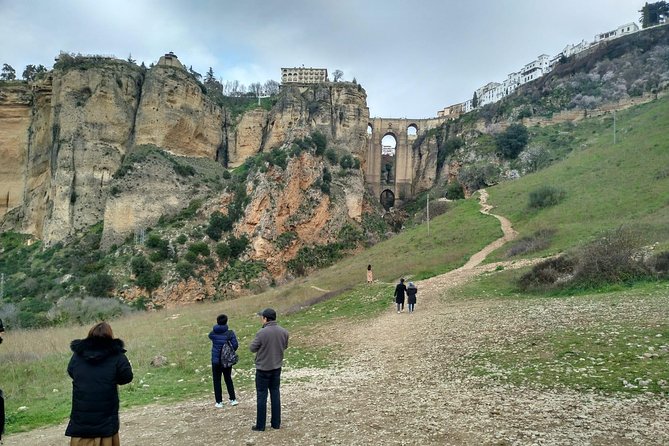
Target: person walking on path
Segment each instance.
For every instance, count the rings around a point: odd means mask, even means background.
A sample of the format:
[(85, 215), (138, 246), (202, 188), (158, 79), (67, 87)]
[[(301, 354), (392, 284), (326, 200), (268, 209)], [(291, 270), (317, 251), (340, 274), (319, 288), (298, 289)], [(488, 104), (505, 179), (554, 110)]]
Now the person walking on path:
[(369, 284), (373, 283), (373, 276), (372, 267), (370, 263), (367, 268), (367, 283)]
[(267, 401), (268, 391), (271, 399), (271, 416), (270, 423), (272, 428), (279, 429), (281, 424), (280, 379), (283, 360), (285, 350), (288, 346), (289, 335), (287, 330), (278, 325), (276, 321), (277, 316), (276, 311), (270, 308), (266, 308), (257, 314), (261, 317), (262, 327), (257, 333), (250, 345), (250, 351), (256, 354), (255, 360), (256, 372), (255, 380), (257, 399), (257, 413), (256, 424), (252, 427), (252, 431), (264, 431), (266, 424)]
[(120, 446), (119, 431), (119, 404), (118, 385), (130, 383), (134, 377), (131, 365), (125, 354), (124, 344), (122, 340), (114, 338), (111, 326), (105, 322), (100, 322), (91, 328), (86, 339), (72, 340), (71, 347), (73, 353), (67, 369), (73, 385), (71, 414), (65, 435), (71, 437), (69, 446)]
[(415, 309), (417, 289), (413, 282), (409, 282), (408, 286), (406, 290), (407, 296), (408, 311), (409, 313), (413, 313)]
[(231, 349), (234, 353), (238, 348), (238, 340), (234, 331), (228, 328), (228, 318), (226, 314), (222, 314), (217, 317), (217, 322), (208, 336), (212, 343), (211, 355), (212, 375), (215, 398), (215, 408), (223, 408), (221, 376), (223, 376), (228, 394), (229, 398), (229, 404), (236, 407), (237, 403), (234, 386), (232, 379), (232, 365), (229, 361), (222, 357), (226, 350)]
[(394, 295), (395, 299), (395, 302), (397, 306), (397, 313), (399, 314), (404, 308), (405, 297), (406, 287), (404, 284), (404, 278), (401, 278), (395, 289)]

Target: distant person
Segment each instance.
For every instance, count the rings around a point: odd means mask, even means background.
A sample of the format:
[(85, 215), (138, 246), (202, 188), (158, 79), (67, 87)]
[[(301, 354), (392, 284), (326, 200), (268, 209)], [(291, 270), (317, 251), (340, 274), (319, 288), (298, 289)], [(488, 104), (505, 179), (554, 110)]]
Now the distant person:
[(413, 313), (415, 309), (417, 291), (417, 287), (415, 286), (413, 282), (409, 282), (409, 283), (406, 290), (407, 296), (408, 311), (409, 313)]
[(401, 278), (395, 289), (394, 295), (397, 308), (398, 315), (404, 308), (405, 297), (405, 293), (407, 289), (404, 283), (404, 278)]
[(279, 429), (281, 424), (280, 379), (282, 364), (285, 350), (288, 346), (289, 333), (276, 322), (277, 312), (269, 307), (258, 313), (261, 317), (262, 327), (257, 333), (250, 345), (250, 351), (256, 353), (255, 361), (256, 371), (257, 415), (256, 424), (252, 427), (252, 431), (264, 431), (266, 426), (267, 399), (268, 391), (271, 399), (271, 416), (270, 423), (272, 428)]
[(73, 354), (67, 369), (73, 383), (71, 416), (65, 434), (70, 437), (70, 446), (119, 446), (119, 403), (118, 386), (132, 382), (133, 374), (131, 365), (125, 354), (124, 344), (122, 340), (114, 338), (111, 326), (104, 321), (93, 326), (85, 339), (71, 341), (71, 348)]
[(232, 379), (232, 371), (233, 361), (225, 358), (228, 348), (226, 344), (231, 348), (233, 353), (238, 349), (238, 340), (234, 331), (230, 330), (227, 325), (228, 321), (227, 315), (222, 314), (217, 317), (217, 322), (208, 336), (212, 342), (211, 357), (213, 382), (215, 398), (215, 407), (219, 408), (223, 408), (221, 377), (223, 374), (229, 398), (229, 404), (234, 407), (238, 404)]
[[(2, 436), (4, 432), (5, 420), (4, 396), (0, 388), (0, 441), (2, 440)], [(2, 320), (0, 318), (0, 345), (4, 339), (2, 337), (5, 330), (3, 324)]]
[(372, 267), (370, 263), (367, 268), (367, 283), (369, 284), (373, 283), (373, 276)]

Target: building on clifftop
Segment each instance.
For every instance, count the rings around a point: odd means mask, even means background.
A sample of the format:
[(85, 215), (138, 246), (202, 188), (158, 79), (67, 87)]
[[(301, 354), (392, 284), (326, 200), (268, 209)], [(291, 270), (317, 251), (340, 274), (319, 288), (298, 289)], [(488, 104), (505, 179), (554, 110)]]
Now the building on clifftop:
[(328, 76), (327, 69), (321, 68), (315, 68), (295, 67), (293, 68), (281, 68), (281, 78), (282, 84), (293, 83), (300, 83), (309, 84), (327, 82), (328, 80)]
[(158, 65), (162, 65), (171, 66), (183, 69), (185, 69), (185, 68), (178, 59), (176, 55), (172, 52), (168, 52), (170, 53), (167, 53), (163, 56), (161, 56), (157, 64)]

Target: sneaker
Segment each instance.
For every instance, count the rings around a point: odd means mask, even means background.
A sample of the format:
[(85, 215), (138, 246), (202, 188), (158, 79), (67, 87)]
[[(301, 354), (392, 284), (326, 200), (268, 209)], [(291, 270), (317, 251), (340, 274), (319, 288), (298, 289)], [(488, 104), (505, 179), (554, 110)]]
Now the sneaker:
[(400, 311), (397, 311), (398, 314), (400, 314)]
[(251, 427), (251, 430), (254, 431), (263, 431), (266, 429), (262, 428), (261, 428), (256, 425), (255, 425)]
[(225, 405), (221, 402), (219, 402), (215, 404), (215, 407), (218, 408), (223, 408), (224, 406)]
[(238, 401), (235, 399), (233, 400), (229, 400), (229, 402), (230, 406), (234, 406), (238, 405)]

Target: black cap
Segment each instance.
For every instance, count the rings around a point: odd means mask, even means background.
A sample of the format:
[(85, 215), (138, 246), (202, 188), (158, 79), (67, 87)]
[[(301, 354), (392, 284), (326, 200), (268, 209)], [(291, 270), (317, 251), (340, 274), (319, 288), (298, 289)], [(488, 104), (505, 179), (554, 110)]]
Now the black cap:
[(266, 308), (256, 314), (263, 317), (267, 319), (268, 320), (276, 320), (277, 315), (275, 310), (271, 308)]

